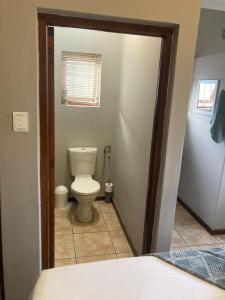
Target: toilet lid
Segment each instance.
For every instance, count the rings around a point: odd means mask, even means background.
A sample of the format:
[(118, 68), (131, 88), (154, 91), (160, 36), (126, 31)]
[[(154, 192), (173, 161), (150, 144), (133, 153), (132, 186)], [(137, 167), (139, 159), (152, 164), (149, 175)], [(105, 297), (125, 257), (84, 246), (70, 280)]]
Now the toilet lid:
[(84, 177), (84, 178), (75, 179), (71, 186), (72, 190), (77, 193), (80, 194), (88, 195), (97, 193), (100, 189), (100, 185), (97, 181), (93, 180), (90, 176), (89, 178)]

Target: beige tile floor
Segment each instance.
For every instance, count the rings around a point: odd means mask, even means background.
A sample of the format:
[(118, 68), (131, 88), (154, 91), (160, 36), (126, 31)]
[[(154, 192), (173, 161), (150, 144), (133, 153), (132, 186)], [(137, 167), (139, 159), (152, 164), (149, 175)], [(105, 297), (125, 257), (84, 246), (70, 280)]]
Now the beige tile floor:
[(176, 213), (174, 225), (174, 229), (172, 234), (171, 245), (171, 251), (176, 251), (192, 249), (203, 249), (221, 247), (225, 247), (225, 235), (216, 235), (212, 236), (182, 207), (178, 202), (177, 204)]
[(103, 201), (95, 201), (94, 206), (94, 211), (95, 217), (93, 222), (89, 223), (80, 223), (76, 221), (74, 214), (74, 206), (69, 209), (55, 209), (55, 267), (61, 266), (103, 260), (120, 258), (133, 256), (133, 254), (116, 214), (112, 204), (108, 204)]

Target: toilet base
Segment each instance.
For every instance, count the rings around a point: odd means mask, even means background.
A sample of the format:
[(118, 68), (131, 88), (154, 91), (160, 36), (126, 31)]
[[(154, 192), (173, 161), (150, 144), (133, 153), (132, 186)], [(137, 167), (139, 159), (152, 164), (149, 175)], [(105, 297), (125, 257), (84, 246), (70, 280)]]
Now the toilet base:
[(81, 204), (78, 202), (76, 209), (76, 218), (79, 222), (86, 223), (93, 221), (94, 216), (94, 212), (92, 207), (92, 203), (85, 204)]

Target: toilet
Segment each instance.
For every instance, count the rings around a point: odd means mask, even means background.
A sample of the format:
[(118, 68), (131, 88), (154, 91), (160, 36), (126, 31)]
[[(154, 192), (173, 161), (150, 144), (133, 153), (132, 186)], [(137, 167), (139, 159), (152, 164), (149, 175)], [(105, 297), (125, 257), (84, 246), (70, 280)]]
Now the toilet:
[(97, 148), (82, 147), (78, 148), (68, 148), (70, 167), (71, 175), (74, 176), (74, 180), (71, 186), (71, 191), (74, 196), (78, 202), (76, 213), (76, 217), (79, 222), (91, 222), (93, 219), (93, 210), (92, 205), (100, 189), (100, 184), (91, 177), (94, 175), (95, 167), (97, 152)]

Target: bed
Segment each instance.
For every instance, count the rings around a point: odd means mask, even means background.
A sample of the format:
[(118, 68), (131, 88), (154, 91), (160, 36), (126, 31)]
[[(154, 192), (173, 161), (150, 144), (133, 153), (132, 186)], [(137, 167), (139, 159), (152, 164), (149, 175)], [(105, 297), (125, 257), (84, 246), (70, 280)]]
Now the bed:
[(43, 271), (40, 276), (33, 291), (32, 300), (114, 300), (194, 300), (225, 300), (225, 290), (219, 288), (156, 257), (152, 256), (143, 256), (141, 257), (126, 258), (74, 265), (57, 268)]

